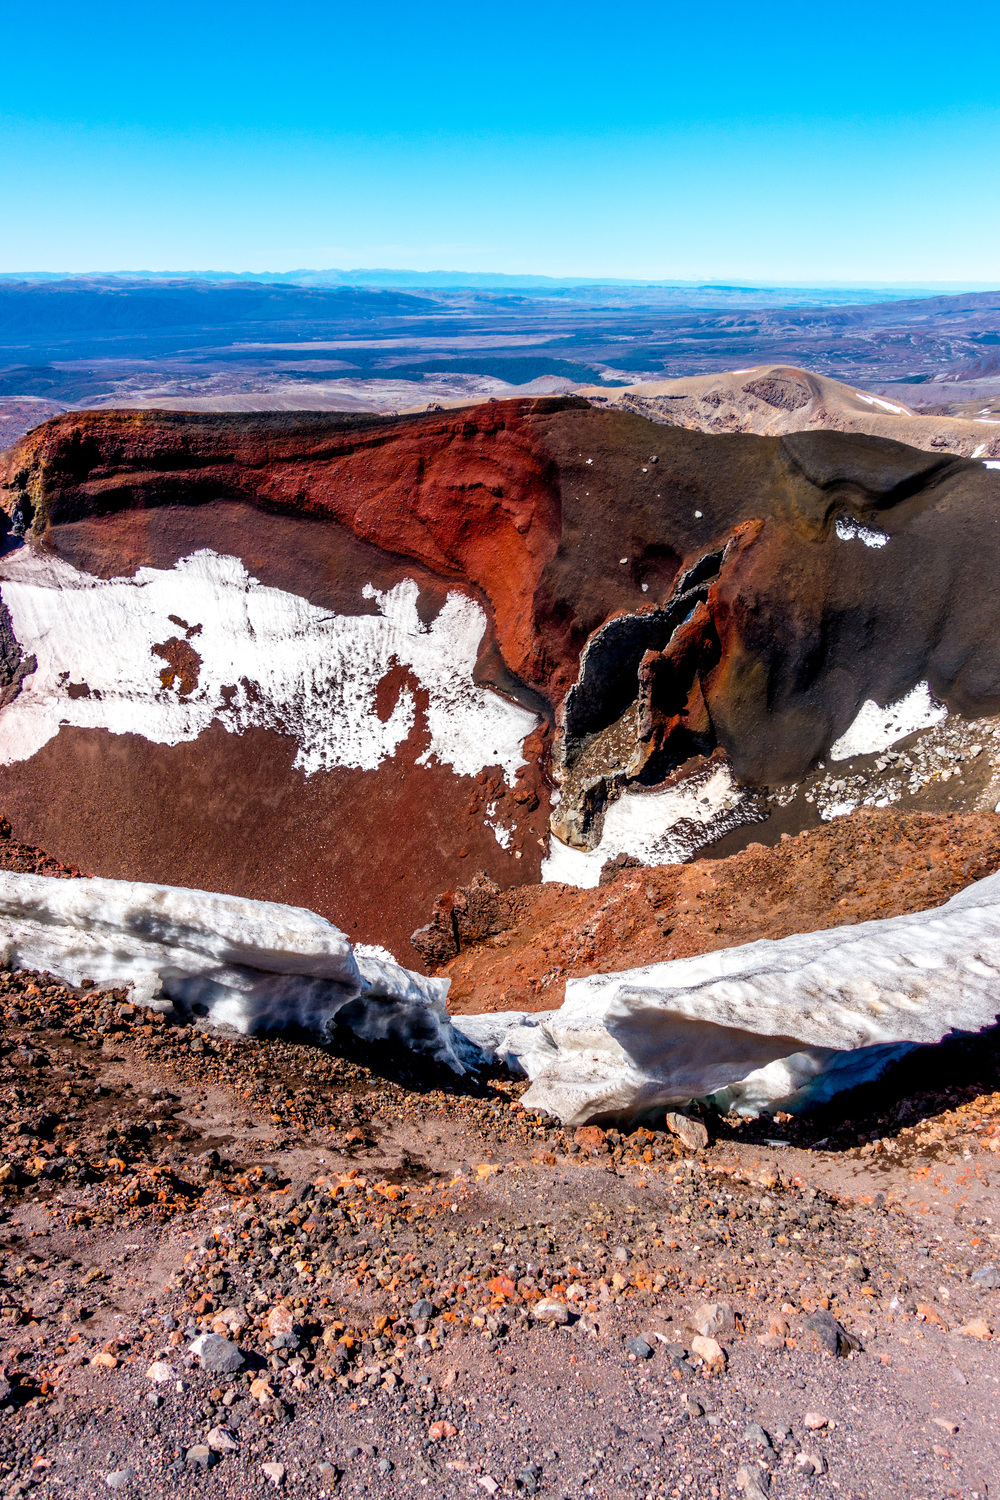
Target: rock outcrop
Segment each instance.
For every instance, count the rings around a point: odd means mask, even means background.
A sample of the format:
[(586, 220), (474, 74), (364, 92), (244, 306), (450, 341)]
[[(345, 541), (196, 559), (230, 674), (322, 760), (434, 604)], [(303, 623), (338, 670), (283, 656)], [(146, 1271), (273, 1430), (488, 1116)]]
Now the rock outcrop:
[[(97, 875), (189, 885), (311, 906), (340, 923), (353, 939), (404, 947), (436, 896), (479, 868), (502, 888), (554, 877), (594, 885), (606, 859), (631, 855), (651, 864), (685, 858), (713, 842), (767, 838), (859, 803), (926, 796), (917, 770), (883, 793), (875, 769), (902, 735), (941, 735), (1000, 710), (996, 511), (1000, 478), (978, 462), (861, 435), (813, 431), (777, 436), (705, 435), (572, 398), (505, 402), (404, 418), (72, 412), (32, 432), (0, 460), (0, 491), (12, 538), (0, 569), (12, 693), (0, 714), (0, 799), (19, 837)], [(958, 803), (985, 807), (997, 781), (994, 737), (981, 733), (982, 771)], [(847, 752), (831, 785), (826, 759)]]

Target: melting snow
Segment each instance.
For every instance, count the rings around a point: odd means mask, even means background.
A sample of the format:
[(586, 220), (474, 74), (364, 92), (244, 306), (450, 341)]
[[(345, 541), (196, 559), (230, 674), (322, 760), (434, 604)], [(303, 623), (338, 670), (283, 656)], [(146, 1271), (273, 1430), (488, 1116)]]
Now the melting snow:
[(838, 517), (835, 523), (835, 531), (838, 538), (845, 541), (859, 539), (867, 546), (877, 548), (884, 546), (889, 539), (888, 535), (880, 530), (864, 527), (859, 523), (847, 517)]
[(905, 407), (891, 403), (883, 399), (857, 391), (854, 392), (855, 396), (863, 402), (869, 405), (876, 405), (893, 414), (910, 415)]
[(585, 887), (597, 887), (602, 864), (620, 854), (628, 854), (648, 865), (685, 861), (700, 847), (755, 817), (744, 794), (735, 785), (728, 765), (712, 762), (705, 772), (694, 774), (678, 785), (651, 792), (627, 791), (607, 808), (600, 844), (590, 851), (576, 849), (553, 837), (541, 871), (542, 882), (559, 882)]
[(716, 1093), (743, 1111), (813, 1102), (873, 1077), (914, 1043), (935, 1043), (952, 1030), (976, 1031), (993, 1023), (1000, 1008), (1000, 874), (975, 883), (941, 907), (915, 914), (749, 944), (621, 972), (568, 980), (562, 1008), (545, 1013), (456, 1018), (456, 1024), (483, 1049), (520, 1067), (532, 1081), (522, 1100), (526, 1108), (547, 1111), (569, 1125), (638, 1114)]
[[(279, 729), (299, 741), (295, 765), (309, 774), (339, 766), (371, 770), (393, 755), (415, 726), (418, 713), (412, 688), (403, 684), (386, 719), (375, 712), (377, 686), (394, 666), (405, 667), (427, 692), (426, 726), (431, 739), (418, 764), (435, 758), (464, 776), (500, 764), (510, 783), (521, 764), (523, 739), (537, 726), (536, 716), (473, 682), (473, 672), (487, 621), (479, 603), (453, 591), (428, 627), (417, 614), (418, 583), (408, 578), (383, 593), (367, 584), (363, 595), (377, 602), (377, 613), (349, 616), (316, 607), (297, 595), (260, 584), (237, 558), (202, 549), (167, 570), (141, 568), (134, 577), (100, 579), (26, 546), (3, 561), (2, 593), (23, 651), (37, 657), (38, 668), (0, 718), (0, 763), (28, 759), (67, 725), (134, 734), (164, 745), (193, 740), (217, 719), (232, 734), (256, 727)], [(185, 682), (154, 649), (173, 640), (194, 668)]]
[(866, 700), (849, 729), (830, 747), (829, 759), (837, 761), (886, 749), (904, 736), (941, 723), (947, 716), (947, 707), (933, 698), (927, 682), (920, 682), (904, 696), (882, 709), (874, 700)]
[(7, 966), (45, 970), (74, 985), (86, 977), (100, 984), (130, 985), (136, 1002), (169, 1007), (170, 1002), (213, 1023), (252, 1033), (297, 1026), (326, 1035), (335, 1024), (347, 1025), (366, 1040), (395, 1039), (463, 1071), (470, 1058), (469, 1048), (451, 1026), (444, 1001), (451, 981), (427, 978), (401, 968), (383, 948), (353, 947), (345, 935), (324, 918), (306, 909), (185, 888), (100, 879), (63, 880), (0, 871), (0, 924)]

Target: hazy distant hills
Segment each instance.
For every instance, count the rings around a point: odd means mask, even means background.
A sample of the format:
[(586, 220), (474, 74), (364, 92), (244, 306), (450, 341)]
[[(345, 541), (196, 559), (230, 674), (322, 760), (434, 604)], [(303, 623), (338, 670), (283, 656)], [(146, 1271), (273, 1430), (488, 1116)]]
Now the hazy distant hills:
[(47, 346), (53, 341), (128, 340), (129, 336), (185, 332), (199, 342), (223, 332), (231, 339), (243, 330), (259, 335), (266, 331), (349, 323), (401, 314), (413, 315), (436, 310), (432, 302), (405, 292), (348, 288), (324, 289), (237, 282), (137, 283), (72, 280), (36, 283), (0, 282), (0, 347)]
[[(584, 386), (606, 389), (705, 377), (767, 365), (799, 368), (919, 408), (966, 403), (970, 420), (991, 416), (974, 405), (1000, 391), (1000, 290), (914, 296), (911, 289), (793, 289), (714, 284), (581, 283), (457, 273), (288, 272), (272, 282), (240, 275), (44, 277), (0, 278), (0, 447), (57, 411), (84, 406), (160, 407), (181, 411), (325, 410), (389, 412), (520, 395), (562, 394)], [(411, 281), (402, 285), (319, 285), (323, 279), (367, 277)]]

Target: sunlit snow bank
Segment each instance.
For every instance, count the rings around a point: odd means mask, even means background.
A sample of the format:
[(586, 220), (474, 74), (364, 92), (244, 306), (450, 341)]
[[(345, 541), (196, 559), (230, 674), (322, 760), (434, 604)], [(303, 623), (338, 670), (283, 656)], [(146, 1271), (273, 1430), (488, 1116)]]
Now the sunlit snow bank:
[(902, 738), (922, 729), (933, 727), (948, 717), (947, 707), (933, 698), (927, 682), (920, 682), (907, 694), (883, 708), (873, 700), (866, 700), (849, 729), (830, 747), (829, 757), (832, 762), (887, 749)]
[(601, 842), (591, 851), (575, 849), (552, 836), (541, 870), (542, 882), (559, 882), (584, 887), (597, 887), (604, 862), (626, 853), (648, 865), (683, 862), (701, 848), (743, 824), (757, 820), (752, 802), (735, 784), (728, 764), (714, 759), (676, 785), (653, 791), (627, 790), (606, 811)]
[(133, 577), (99, 578), (27, 546), (5, 558), (0, 568), (3, 597), (22, 650), (37, 660), (16, 698), (0, 716), (0, 764), (33, 756), (66, 725), (140, 735), (158, 744), (195, 740), (215, 720), (232, 734), (267, 727), (293, 736), (299, 744), (295, 765), (309, 775), (338, 766), (372, 770), (394, 755), (417, 723), (417, 701), (412, 687), (403, 685), (386, 717), (375, 711), (378, 686), (394, 666), (404, 666), (427, 695), (425, 714), (429, 741), (417, 763), (434, 759), (464, 776), (500, 764), (510, 784), (523, 761), (522, 743), (537, 725), (538, 717), (472, 680), (487, 621), (486, 613), (474, 599), (453, 590), (429, 626), (419, 618), (419, 585), (408, 578), (383, 593), (367, 584), (361, 594), (376, 605), (373, 614), (339, 615), (252, 577), (240, 559), (203, 549), (181, 559), (171, 569), (139, 568)]
[(476, 1054), (450, 1024), (445, 1002), (450, 981), (427, 978), (404, 969), (382, 950), (354, 954), (346, 936), (325, 919), (306, 909), (183, 888), (100, 879), (63, 880), (0, 871), (0, 929), (6, 966), (45, 970), (72, 984), (129, 985), (137, 1003), (176, 1005), (186, 1012), (244, 1033), (298, 1027), (323, 1035), (335, 1024), (346, 1024), (365, 1040), (392, 1039), (463, 1071)]
[(338, 928), (309, 910), (188, 889), (99, 879), (65, 880), (0, 871), (0, 932), (7, 966), (46, 970), (72, 984), (130, 985), (137, 1002), (170, 1006), (246, 1033), (300, 1026), (322, 1036), (345, 1024), (366, 1040), (386, 1039), (462, 1071), (496, 1058), (530, 1077), (524, 1103), (571, 1124), (635, 1117), (713, 1094), (745, 1111), (810, 1104), (876, 1075), (914, 1043), (936, 1042), (952, 1030), (975, 1031), (993, 1023), (1000, 1008), (1000, 874), (978, 882), (940, 908), (908, 916), (727, 949), (687, 959), (568, 981), (563, 1006), (545, 1013), (449, 1017), (445, 1002), (450, 981), (423, 977), (404, 969), (382, 950), (356, 952)]
[(712, 1094), (748, 1113), (778, 1105), (802, 1107), (876, 1076), (911, 1044), (939, 1042), (950, 1030), (976, 1031), (995, 1022), (1000, 1008), (1000, 874), (975, 884), (939, 908), (913, 915), (755, 943), (627, 971), (567, 981), (563, 1007), (543, 1014), (456, 1018), (456, 1024), (489, 1053), (521, 1068), (532, 1081), (523, 1103), (577, 1124), (651, 1112)]

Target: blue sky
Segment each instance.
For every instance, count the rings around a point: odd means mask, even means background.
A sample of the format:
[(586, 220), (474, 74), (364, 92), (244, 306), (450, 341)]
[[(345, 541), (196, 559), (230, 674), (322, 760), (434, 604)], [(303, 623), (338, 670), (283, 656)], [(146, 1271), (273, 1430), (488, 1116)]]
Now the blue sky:
[(56, 3), (7, 10), (0, 106), (0, 270), (355, 267), (453, 268), (561, 275), (867, 282), (1000, 282), (1000, 139), (995, 62), (1000, 14), (988, 6), (953, 22), (940, 6), (798, 7), (560, 5), (354, 4), (136, 6), (109, 0), (93, 9)]

